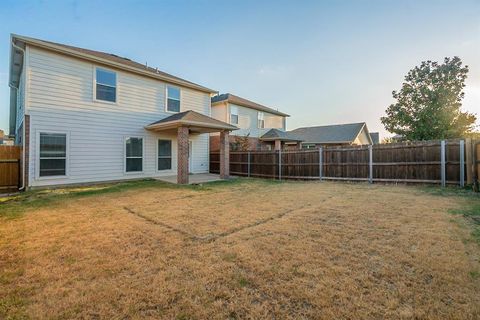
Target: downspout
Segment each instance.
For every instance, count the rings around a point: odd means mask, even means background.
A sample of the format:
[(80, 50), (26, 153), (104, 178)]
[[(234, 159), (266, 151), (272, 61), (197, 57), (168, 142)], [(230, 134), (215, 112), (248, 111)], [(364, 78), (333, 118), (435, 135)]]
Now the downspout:
[[(22, 164), (22, 176), (21, 187), (18, 189), (21, 191), (25, 189), (25, 119), (23, 120), (22, 133), (22, 138), (23, 136), (22, 143), (22, 151), (23, 149), (22, 156), (23, 159)], [(19, 50), (23, 53), (23, 60), (25, 60), (25, 50), (22, 48), (16, 45), (13, 39), (12, 39), (11, 43), (13, 47)], [(10, 83), (9, 82), (9, 87), (15, 89), (17, 93), (17, 98), (18, 96), (18, 92), (19, 88), (14, 86)], [(17, 104), (15, 112), (17, 112), (18, 106)]]

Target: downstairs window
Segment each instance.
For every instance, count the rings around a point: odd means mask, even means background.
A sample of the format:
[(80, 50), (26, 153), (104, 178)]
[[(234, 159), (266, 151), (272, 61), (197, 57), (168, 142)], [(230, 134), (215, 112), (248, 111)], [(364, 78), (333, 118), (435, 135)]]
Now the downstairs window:
[(66, 175), (66, 158), (67, 138), (67, 134), (55, 133), (40, 133), (39, 150), (39, 177), (64, 176)]

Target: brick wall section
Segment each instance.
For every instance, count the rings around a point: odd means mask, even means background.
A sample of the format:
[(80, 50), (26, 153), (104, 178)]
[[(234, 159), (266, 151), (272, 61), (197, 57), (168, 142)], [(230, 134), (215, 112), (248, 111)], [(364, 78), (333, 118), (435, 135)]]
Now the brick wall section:
[(188, 163), (189, 159), (188, 160), (189, 146), (189, 129), (186, 127), (179, 127), (177, 133), (177, 153), (178, 151), (177, 160), (177, 184), (188, 184), (189, 180), (189, 167)]
[(227, 131), (222, 131), (220, 134), (220, 139), (219, 137), (220, 143), (220, 178), (223, 179), (228, 179), (229, 177), (229, 147), (230, 149), (229, 140), (229, 132)]
[(25, 132), (25, 136), (23, 137), (24, 145), (24, 151), (23, 149), (25, 162), (23, 167), (25, 171), (24, 174), (24, 183), (25, 189), (28, 189), (29, 185), (29, 164), (30, 156), (29, 158), (30, 138), (30, 116), (28, 115), (24, 115), (24, 122), (23, 124)]
[[(273, 150), (273, 142), (268, 142), (262, 141), (257, 138), (248, 137), (248, 141), (249, 145), (249, 149), (245, 151), (262, 151)], [(214, 135), (210, 136), (210, 151), (213, 152), (219, 152), (220, 148), (220, 136), (218, 135)], [(229, 141), (232, 145), (233, 144), (237, 143), (237, 136), (231, 135), (229, 135)]]

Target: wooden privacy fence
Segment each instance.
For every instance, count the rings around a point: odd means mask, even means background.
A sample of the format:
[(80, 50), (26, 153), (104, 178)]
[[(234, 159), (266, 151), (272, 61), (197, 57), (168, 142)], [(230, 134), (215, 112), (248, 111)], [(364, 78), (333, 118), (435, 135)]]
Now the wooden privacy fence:
[[(463, 187), (466, 182), (472, 183), (471, 170), (475, 166), (470, 153), (480, 156), (480, 145), (473, 144), (469, 140), (467, 148), (464, 140), (449, 140), (445, 141), (428, 141), (391, 144), (383, 144), (368, 146), (323, 147), (313, 150), (273, 151), (230, 152), (230, 174), (243, 176), (282, 179), (301, 179), (365, 181), (372, 182), (435, 183), (443, 185), (450, 184), (457, 184)], [(219, 173), (219, 153), (210, 153), (210, 172)], [(480, 162), (476, 165), (480, 171)], [(471, 153), (465, 151), (470, 147)], [(466, 158), (466, 153), (471, 157)]]
[(20, 165), (21, 147), (17, 146), (10, 146), (0, 145), (0, 192), (5, 191), (15, 190), (19, 188), (20, 184)]

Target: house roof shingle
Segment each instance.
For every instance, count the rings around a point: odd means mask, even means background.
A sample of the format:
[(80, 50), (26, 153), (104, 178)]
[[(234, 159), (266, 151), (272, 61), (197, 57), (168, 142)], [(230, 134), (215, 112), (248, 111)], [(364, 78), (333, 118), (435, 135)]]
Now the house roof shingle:
[(81, 56), (82, 58), (99, 62), (119, 68), (128, 68), (129, 71), (135, 71), (151, 77), (175, 84), (181, 85), (209, 93), (217, 93), (217, 91), (178, 77), (148, 66), (114, 54), (98, 51), (48, 41), (17, 35), (12, 35), (12, 38), (32, 45), (41, 47), (73, 56)]
[(373, 145), (374, 144), (378, 144), (380, 143), (380, 139), (379, 132), (370, 132), (370, 136), (372, 140)]
[(227, 102), (234, 104), (262, 111), (277, 115), (287, 117), (291, 116), (287, 114), (274, 109), (254, 102), (229, 93), (225, 93), (227, 94), (222, 94), (212, 97), (211, 101), (213, 106), (214, 103)]
[(261, 139), (259, 140), (269, 141), (273, 140), (292, 141), (302, 141), (302, 139), (289, 132), (282, 131), (282, 130), (275, 129), (271, 129), (259, 138)]
[(210, 117), (191, 110), (186, 111), (174, 114), (168, 117), (152, 123), (146, 126), (147, 129), (152, 128), (158, 125), (172, 123), (178, 123), (186, 125), (194, 125), (215, 128), (223, 129), (228, 130), (237, 130), (238, 128), (225, 122)]
[(304, 143), (352, 143), (356, 138), (362, 129), (367, 125), (364, 121), (360, 123), (356, 123), (333, 125), (306, 127), (296, 129), (288, 132), (302, 139)]

